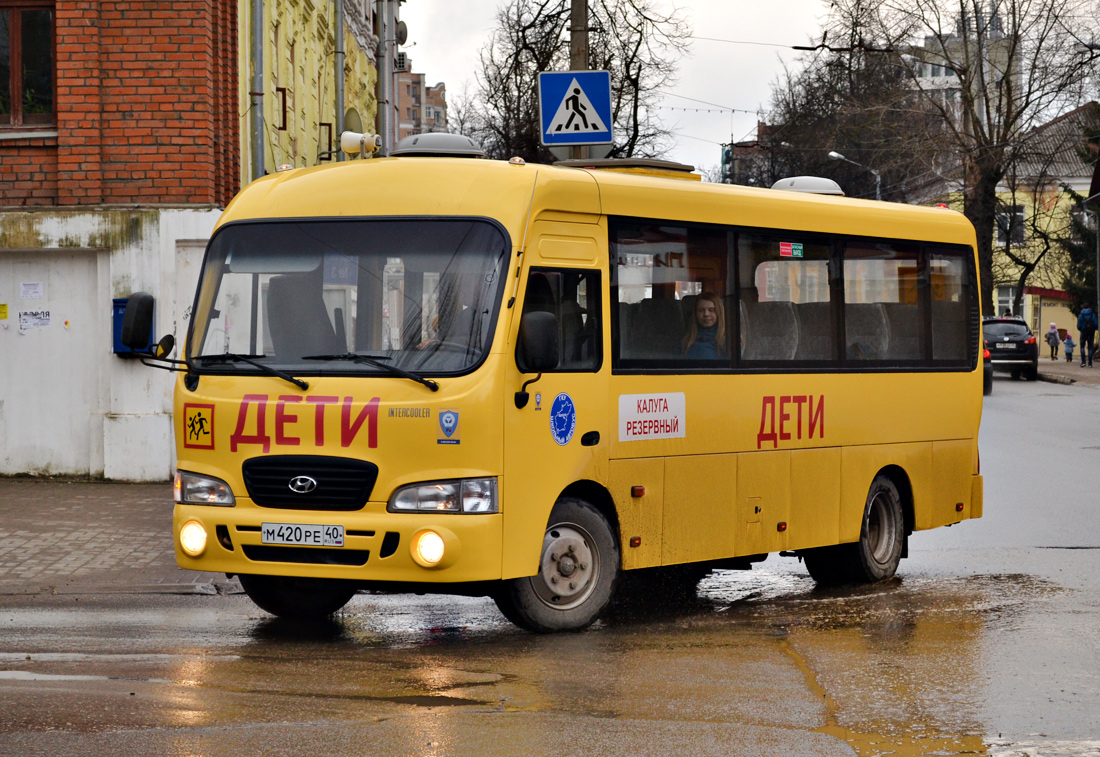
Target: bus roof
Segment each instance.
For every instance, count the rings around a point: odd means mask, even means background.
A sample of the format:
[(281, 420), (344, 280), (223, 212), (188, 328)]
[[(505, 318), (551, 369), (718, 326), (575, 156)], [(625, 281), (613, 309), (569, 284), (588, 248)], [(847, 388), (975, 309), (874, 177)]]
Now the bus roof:
[(220, 224), (243, 220), (305, 218), (474, 216), (492, 218), (502, 223), (518, 247), (530, 211), (532, 221), (548, 214), (558, 220), (597, 221), (600, 215), (651, 218), (681, 221), (975, 245), (974, 228), (962, 214), (947, 209), (711, 183), (685, 181), (597, 169), (456, 158), (402, 157), (350, 161), (333, 165), (297, 169), (265, 177), (245, 187), (229, 205)]

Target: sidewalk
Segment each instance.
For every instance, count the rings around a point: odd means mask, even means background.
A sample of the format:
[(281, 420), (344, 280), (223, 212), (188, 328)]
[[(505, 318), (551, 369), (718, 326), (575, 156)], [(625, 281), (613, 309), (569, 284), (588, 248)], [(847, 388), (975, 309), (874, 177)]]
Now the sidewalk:
[(0, 478), (0, 595), (25, 594), (160, 593), (214, 594), (238, 591), (237, 581), (228, 581), (223, 574), (187, 571), (176, 567), (172, 536), (172, 493), (170, 484), (130, 484), (48, 479)]
[(1064, 355), (1060, 350), (1058, 359), (1053, 361), (1047, 356), (1040, 355), (1038, 363), (1039, 376), (1041, 380), (1059, 383), (1072, 383), (1087, 386), (1100, 386), (1100, 357), (1094, 359), (1094, 368), (1080, 368), (1080, 350), (1075, 350), (1074, 360), (1071, 364), (1065, 360)]

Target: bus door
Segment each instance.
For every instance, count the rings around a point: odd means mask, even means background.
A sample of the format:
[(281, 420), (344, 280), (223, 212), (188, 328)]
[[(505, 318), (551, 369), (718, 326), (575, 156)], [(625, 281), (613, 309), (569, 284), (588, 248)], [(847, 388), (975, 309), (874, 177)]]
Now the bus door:
[[(506, 357), (505, 422), (504, 474), (501, 485), (501, 500), (504, 519), (503, 578), (535, 574), (538, 568), (540, 549), (550, 511), (559, 494), (568, 484), (585, 479), (600, 480), (607, 471), (609, 414), (607, 403), (609, 366), (603, 361), (606, 324), (604, 281), (598, 269), (535, 266), (528, 271), (521, 300), (515, 304), (522, 316), (536, 312), (552, 313), (557, 323), (559, 352), (557, 367), (540, 375), (519, 372), (514, 355)], [(514, 395), (526, 382), (527, 402), (521, 407)], [(519, 319), (512, 326), (512, 344), (516, 343)]]

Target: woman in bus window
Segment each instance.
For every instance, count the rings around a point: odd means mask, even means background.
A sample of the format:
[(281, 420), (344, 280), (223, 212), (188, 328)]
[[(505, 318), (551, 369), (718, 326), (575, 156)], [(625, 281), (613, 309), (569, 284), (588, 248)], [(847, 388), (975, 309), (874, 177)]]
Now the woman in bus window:
[(684, 356), (689, 359), (716, 359), (724, 356), (726, 350), (724, 309), (720, 298), (714, 293), (704, 292), (696, 298), (692, 319), (687, 333), (683, 341)]

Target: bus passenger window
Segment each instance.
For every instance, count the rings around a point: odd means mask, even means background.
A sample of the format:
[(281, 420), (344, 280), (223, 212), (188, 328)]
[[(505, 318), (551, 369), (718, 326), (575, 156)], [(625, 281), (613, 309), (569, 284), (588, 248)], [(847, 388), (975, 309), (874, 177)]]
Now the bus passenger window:
[(967, 328), (969, 320), (969, 313), (967, 293), (969, 288), (967, 259), (959, 255), (934, 252), (929, 257), (929, 278), (931, 293), (932, 353), (933, 360), (967, 361)]
[(729, 232), (722, 227), (639, 221), (632, 219), (613, 219), (611, 227), (612, 283), (612, 303), (617, 325), (614, 334), (614, 357), (617, 365), (627, 362), (634, 367), (643, 367), (711, 370), (729, 365), (730, 314), (726, 294), (730, 291)]
[(792, 234), (773, 236), (746, 233), (738, 235), (738, 269), (740, 290), (741, 358), (747, 361), (829, 361), (836, 359), (834, 318), (828, 272), (830, 245)]
[(524, 298), (523, 313), (536, 312), (548, 312), (554, 315), (559, 325), (560, 350), (557, 371), (596, 371), (600, 368), (602, 328), (600, 324), (599, 273), (595, 271), (564, 269), (536, 269), (531, 270)]
[(924, 358), (924, 331), (920, 305), (922, 280), (920, 251), (916, 245), (882, 241), (855, 240), (846, 242), (844, 252), (844, 294), (845, 354), (847, 359), (861, 361), (915, 361)]

